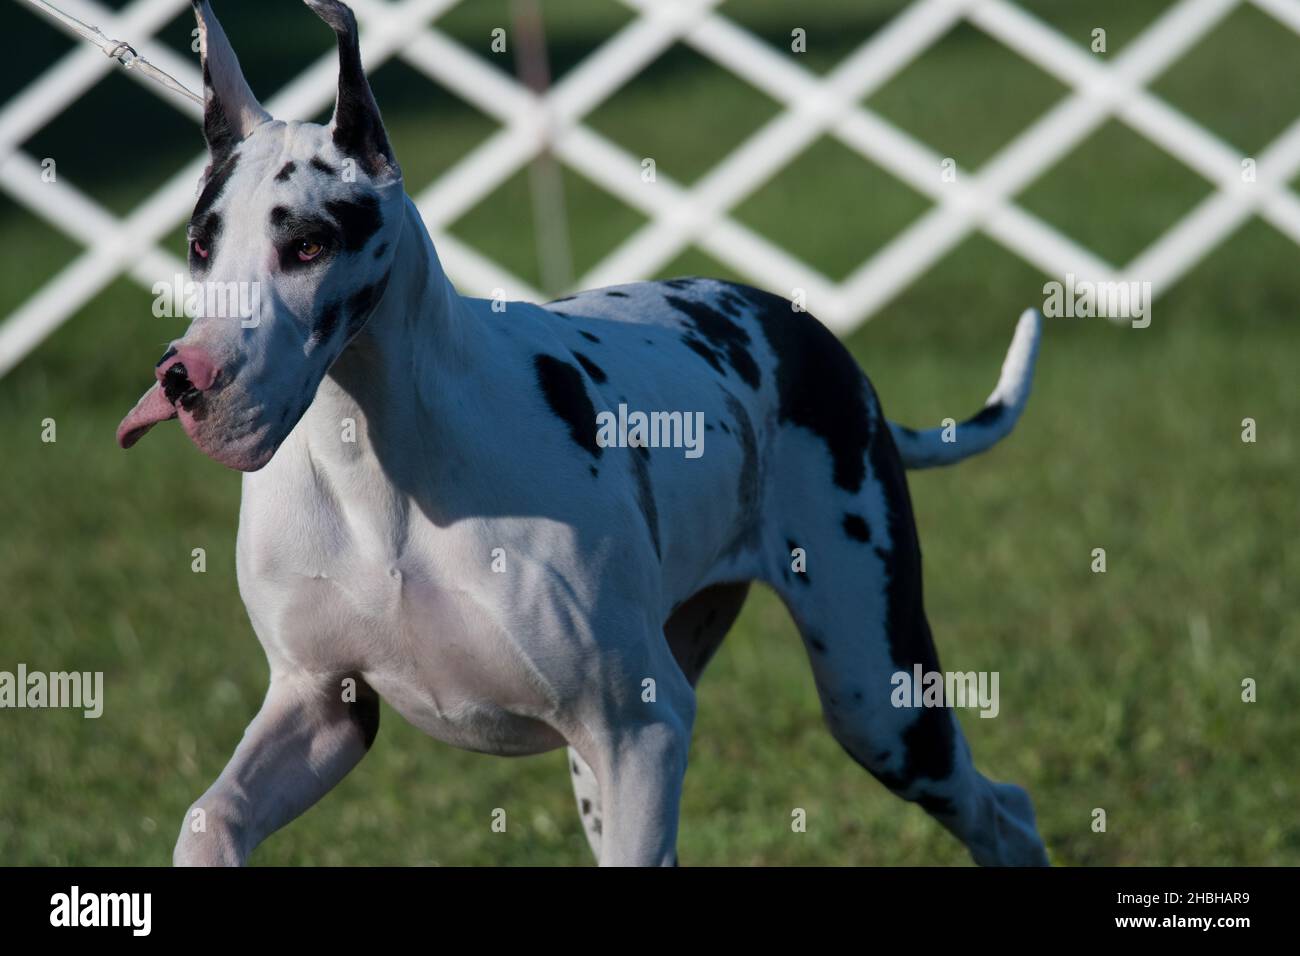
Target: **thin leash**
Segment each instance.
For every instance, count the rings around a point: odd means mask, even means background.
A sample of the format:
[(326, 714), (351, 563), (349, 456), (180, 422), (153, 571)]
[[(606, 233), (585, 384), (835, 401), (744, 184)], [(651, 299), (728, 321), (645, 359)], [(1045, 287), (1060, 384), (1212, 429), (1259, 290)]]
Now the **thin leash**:
[(128, 42), (111, 39), (96, 27), (89, 25), (59, 9), (45, 0), (25, 0), (28, 4), (44, 13), (69, 32), (96, 45), (109, 57), (116, 60), (125, 69), (139, 72), (169, 89), (192, 100), (200, 106), (204, 104), (203, 98), (186, 87), (174, 78), (145, 59)]

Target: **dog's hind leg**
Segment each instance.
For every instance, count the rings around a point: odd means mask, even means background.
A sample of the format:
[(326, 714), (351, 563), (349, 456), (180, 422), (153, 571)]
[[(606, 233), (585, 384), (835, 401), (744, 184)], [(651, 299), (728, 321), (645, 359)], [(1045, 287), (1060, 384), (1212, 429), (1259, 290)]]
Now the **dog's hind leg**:
[(866, 479), (853, 495), (831, 487), (824, 494), (810, 495), (802, 490), (826, 479), (815, 467), (818, 450), (812, 439), (797, 432), (787, 432), (777, 453), (787, 465), (774, 499), (784, 505), (773, 532), (804, 554), (771, 571), (771, 582), (782, 596), (804, 638), (829, 729), (847, 752), (893, 792), (920, 805), (963, 842), (980, 864), (1046, 864), (1029, 797), (1018, 787), (993, 783), (977, 772), (955, 716), (949, 707), (913, 707), (910, 693), (899, 707), (894, 675), (940, 671), (923, 605), (920, 552), (903, 468), (887, 429), (878, 427), (873, 436)]
[(187, 813), (172, 857), (176, 865), (241, 865), (258, 842), (308, 809), (346, 775), (364, 757), (378, 729), (379, 697), (356, 675), (354, 695), (343, 674), (336, 679), (313, 675), (273, 674), (266, 698), (221, 775)]

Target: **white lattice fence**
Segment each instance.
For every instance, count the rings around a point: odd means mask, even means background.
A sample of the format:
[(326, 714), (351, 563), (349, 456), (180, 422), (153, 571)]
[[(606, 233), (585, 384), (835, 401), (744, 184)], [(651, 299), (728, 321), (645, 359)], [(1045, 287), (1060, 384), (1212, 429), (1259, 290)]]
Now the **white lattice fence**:
[[(807, 71), (717, 11), (721, 0), (620, 0), (637, 15), (541, 96), (490, 66), (437, 28), (436, 19), (461, 0), (351, 0), (362, 26), (362, 50), (369, 70), (397, 56), (501, 123), (500, 129), (415, 198), (449, 272), (463, 290), (482, 295), (499, 288), (513, 298), (544, 298), (535, 289), (448, 232), (448, 227), (537, 156), (548, 145), (562, 160), (649, 219), (575, 284), (581, 288), (646, 277), (693, 245), (757, 283), (786, 293), (803, 288), (821, 320), (843, 333), (870, 317), (974, 231), (980, 231), (1050, 276), (1151, 282), (1156, 296), (1166, 290), (1250, 216), (1256, 213), (1300, 245), (1300, 201), (1286, 185), (1300, 170), (1300, 119), (1256, 156), (1256, 181), (1243, 182), (1241, 153), (1151, 93), (1148, 85), (1243, 2), (1249, 2), (1300, 34), (1300, 0), (1180, 0), (1109, 61), (1104, 63), (1008, 0), (917, 0), (824, 77)], [(66, 182), (42, 183), (38, 162), (17, 148), (116, 66), (95, 47), (73, 49), (0, 110), (0, 189), (85, 247), (82, 253), (0, 324), (0, 376), (120, 275), (146, 285), (184, 270), (183, 262), (157, 244), (188, 212), (205, 158), (201, 154), (122, 220)], [(957, 170), (953, 182), (939, 176), (943, 157), (859, 103), (924, 53), (964, 18), (1073, 90), (976, 171)], [(1216, 190), (1128, 264), (1113, 265), (1014, 203), (1011, 198), (1113, 116), (1215, 185)], [(839, 284), (728, 214), (823, 135), (831, 135), (933, 201), (934, 206)], [(641, 159), (584, 125), (583, 119), (677, 41), (686, 44), (777, 101), (784, 108), (696, 182), (686, 187), (659, 173), (652, 190), (642, 180)], [(127, 41), (193, 90), (202, 87), (196, 63), (148, 39), (189, 5), (187, 0), (136, 0), (115, 15), (91, 0), (59, 0), (59, 7)], [(332, 52), (321, 57), (265, 104), (280, 119), (306, 119), (327, 107), (334, 97), (335, 59)], [(147, 82), (146, 86), (198, 121), (196, 105)]]

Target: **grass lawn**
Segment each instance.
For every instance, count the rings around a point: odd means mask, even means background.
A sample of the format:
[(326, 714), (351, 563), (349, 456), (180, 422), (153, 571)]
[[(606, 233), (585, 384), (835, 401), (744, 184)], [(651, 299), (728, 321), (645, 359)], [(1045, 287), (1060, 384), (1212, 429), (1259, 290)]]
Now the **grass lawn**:
[[(993, 721), (962, 714), (980, 768), (1031, 790), (1053, 862), (1067, 865), (1300, 864), (1294, 702), (1300, 695), (1296, 465), (1300, 458), (1296, 246), (1253, 219), (1160, 301), (1145, 331), (1088, 320), (1049, 320), (1031, 405), (1014, 435), (988, 456), (910, 480), (925, 550), (927, 607), (945, 668), (1000, 672), (1001, 714)], [(236, 591), (233, 556), (240, 478), (200, 455), (175, 426), (160, 428), (128, 455), (112, 439), (178, 323), (150, 316), (151, 293), (122, 279), (70, 320), (0, 384), (0, 670), (103, 670), (107, 705), (97, 722), (70, 711), (0, 711), (0, 864), (165, 864), (186, 807), (220, 771), (265, 691), (266, 666)], [(798, 637), (773, 595), (757, 591), (703, 681), (679, 847), (683, 864), (965, 864), (966, 852), (918, 809), (896, 800), (848, 759), (825, 731)], [(375, 748), (343, 785), (253, 855), (259, 864), (588, 864), (562, 753), (512, 760), (467, 754), (427, 739), (386, 709)], [(1041, 303), (1044, 277), (982, 236), (970, 238), (848, 340), (894, 419), (923, 427), (976, 410), (992, 385), (1019, 310)], [(961, 27), (867, 102), (972, 169), (1066, 92), (975, 30)], [(1210, 191), (1210, 186), (1119, 124), (1109, 124), (1018, 198), (1029, 209), (1118, 263), (1137, 253)], [(827, 139), (743, 203), (736, 216), (836, 277), (850, 271), (926, 208), (924, 200)], [(595, 112), (590, 125), (689, 184), (775, 113), (776, 105), (694, 54), (678, 50)], [(114, 210), (128, 210), (197, 151), (197, 130), (131, 82), (115, 75), (24, 147)], [(1246, 7), (1156, 85), (1157, 91), (1244, 151), (1261, 149), (1300, 112), (1300, 39)], [(417, 191), (491, 133), (493, 124), (404, 65), (380, 68), (374, 83), (410, 187)], [(797, 17), (775, 0), (731, 0), (722, 10), (777, 45), (801, 22), (809, 28), (809, 69), (826, 72), (904, 3), (799, 3)], [(0, 201), (0, 316), (9, 314), (78, 250), (7, 197)], [(275, 6), (286, 27), (260, 34), (234, 14), (227, 24), (257, 89), (267, 95), (329, 45), (300, 8)], [(457, 236), (538, 282), (524, 176), (519, 177), (451, 227)], [(592, 265), (643, 221), (575, 172), (566, 187), (578, 271)], [(560, 74), (629, 18), (605, 0), (569, 0), (547, 12)], [(1081, 14), (1044, 0), (1023, 4), (1085, 45), (1093, 24), (1112, 24), (1111, 56), (1163, 6), (1108, 0)], [(448, 14), (448, 29), (482, 48), (505, 3), (475, 2)], [(171, 148), (89, 149), (84, 130), (119, 120)], [(27, 59), (41, 65), (70, 45), (9, 5)], [(665, 273), (727, 275), (702, 253), (686, 252)], [(23, 86), (23, 59), (0, 72), (0, 103)], [(191, 573), (191, 549), (206, 548), (207, 573)], [(1258, 703), (1241, 702), (1241, 681), (1258, 681)], [(166, 36), (185, 44), (189, 19), (179, 17)], [(792, 809), (808, 811), (807, 833), (791, 832)], [(1091, 573), (1092, 549), (1106, 549), (1107, 573)], [(496, 807), (510, 815), (506, 834), (490, 830)], [(1245, 417), (1257, 421), (1258, 442), (1240, 441)], [(57, 442), (40, 441), (43, 419), (57, 421)], [(1092, 832), (1093, 809), (1107, 810), (1107, 833)]]

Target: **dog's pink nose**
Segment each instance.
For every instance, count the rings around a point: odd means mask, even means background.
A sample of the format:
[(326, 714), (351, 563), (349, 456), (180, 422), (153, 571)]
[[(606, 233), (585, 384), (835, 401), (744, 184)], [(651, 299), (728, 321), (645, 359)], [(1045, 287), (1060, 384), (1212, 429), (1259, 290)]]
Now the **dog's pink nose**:
[[(182, 374), (191, 387), (204, 392), (213, 385), (219, 373), (219, 368), (205, 352), (193, 346), (181, 346), (171, 352), (156, 368), (156, 376), (160, 382), (165, 382), (169, 376), (174, 379)], [(184, 369), (177, 369), (178, 364)]]
[(194, 407), (203, 392), (212, 387), (220, 372), (219, 368), (204, 351), (192, 346), (181, 346), (175, 349), (170, 349), (156, 368), (156, 376), (168, 401), (174, 405), (178, 400), (185, 409), (189, 410)]

